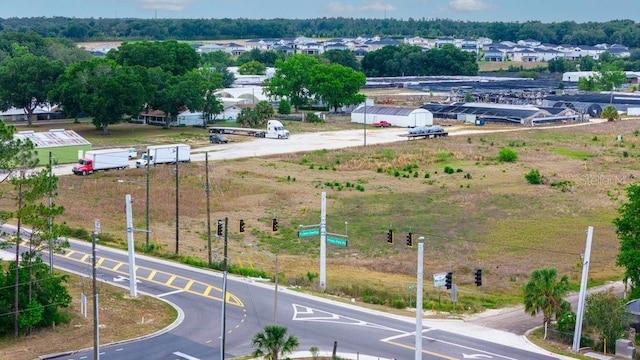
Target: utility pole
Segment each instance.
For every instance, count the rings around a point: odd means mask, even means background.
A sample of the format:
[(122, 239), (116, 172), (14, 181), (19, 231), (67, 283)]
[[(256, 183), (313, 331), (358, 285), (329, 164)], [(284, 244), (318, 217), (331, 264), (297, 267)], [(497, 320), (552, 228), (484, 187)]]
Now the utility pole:
[(150, 151), (151, 150), (147, 149), (147, 158), (146, 181), (146, 234), (145, 251), (149, 251), (150, 216), (149, 214), (150, 200), (150, 192), (149, 188), (150, 182), (150, 166), (149, 161), (150, 155)]
[(131, 298), (137, 298), (136, 268), (135, 270), (135, 253), (133, 231), (134, 233), (132, 213), (131, 195), (127, 194), (125, 197), (125, 202), (127, 226), (128, 253), (129, 267), (130, 293)]
[(93, 298), (94, 335), (94, 360), (99, 360), (99, 324), (98, 301), (97, 285), (96, 274), (96, 246), (97, 236), (100, 230), (100, 221), (96, 218), (94, 225), (94, 231), (92, 235), (92, 276)]
[(273, 324), (277, 326), (277, 314), (278, 294), (278, 253), (275, 253), (275, 284), (274, 303), (273, 320)]
[(367, 99), (365, 96), (364, 109), (363, 127), (364, 133), (364, 145), (366, 148), (366, 132), (367, 114)]
[(221, 332), (221, 350), (220, 359), (223, 360), (225, 359), (224, 352), (225, 354), (225, 346), (226, 324), (226, 303), (227, 289), (226, 291), (227, 283), (227, 232), (228, 218), (225, 217), (224, 236), (223, 264), (223, 296), (222, 301)]
[(205, 154), (205, 178), (206, 176), (205, 183), (206, 202), (207, 222), (207, 233), (208, 255), (208, 264), (211, 265), (212, 263), (212, 252), (211, 235), (210, 212), (210, 195), (209, 172), (209, 168), (208, 151)]
[[(53, 219), (51, 214), (53, 203), (52, 197), (52, 193), (50, 190), (49, 195), (49, 204), (48, 202), (49, 210), (48, 224), (49, 226), (49, 256), (50, 274), (53, 275)], [(53, 163), (52, 158), (52, 153), (53, 152), (49, 151), (49, 179), (53, 178), (52, 163)]]
[(178, 167), (179, 161), (179, 148), (177, 145), (176, 149), (175, 168), (175, 224), (175, 238), (176, 242), (175, 246), (175, 250), (176, 256), (179, 252), (179, 179), (179, 165)]
[(593, 227), (588, 226), (587, 237), (585, 251), (583, 262), (583, 266), (581, 284), (579, 296), (578, 307), (576, 314), (576, 319), (572, 350), (576, 353), (579, 348), (585, 303), (586, 291), (588, 276), (593, 231)]

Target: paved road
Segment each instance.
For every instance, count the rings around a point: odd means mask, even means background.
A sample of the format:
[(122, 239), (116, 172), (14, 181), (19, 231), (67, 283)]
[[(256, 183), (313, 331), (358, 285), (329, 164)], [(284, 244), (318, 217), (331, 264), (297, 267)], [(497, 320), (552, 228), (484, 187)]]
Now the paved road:
[[(221, 275), (215, 272), (191, 268), (185, 265), (143, 256), (135, 256), (139, 291), (165, 299), (181, 310), (178, 321), (165, 332), (143, 340), (100, 346), (101, 359), (191, 359), (220, 359)], [(378, 359), (413, 359), (415, 338), (415, 318), (396, 316), (300, 293), (294, 290), (280, 288), (277, 309), (278, 324), (284, 325), (300, 339), (300, 350), (316, 346), (323, 352), (330, 351), (335, 341), (341, 353), (374, 355)], [(422, 327), (423, 359), (498, 359), (532, 359), (551, 360), (559, 357), (539, 349), (515, 335), (455, 321), (425, 320)], [(272, 323), (273, 286), (229, 275), (227, 291), (225, 354), (229, 357), (244, 355), (251, 352), (250, 338), (265, 326)], [(127, 256), (123, 251), (98, 246), (98, 276), (103, 281), (122, 285), (127, 284), (128, 269)], [(72, 247), (64, 254), (55, 256), (55, 265), (88, 277), (91, 271), (90, 245), (85, 242), (72, 241)], [(91, 358), (92, 349), (58, 357), (68, 360)], [(112, 327), (118, 324), (105, 324)]]
[[(465, 318), (465, 322), (490, 328), (505, 331), (519, 335), (523, 335), (528, 331), (543, 324), (543, 317), (541, 313), (533, 317), (524, 312), (524, 306), (523, 305), (494, 310), (489, 310), (482, 313), (473, 315)], [(607, 290), (612, 287), (615, 293), (619, 295), (623, 294), (624, 288), (622, 282), (615, 282), (591, 288), (587, 290), (587, 294), (590, 294)], [(572, 305), (572, 309), (576, 312), (578, 305), (578, 293), (572, 293), (566, 298)]]

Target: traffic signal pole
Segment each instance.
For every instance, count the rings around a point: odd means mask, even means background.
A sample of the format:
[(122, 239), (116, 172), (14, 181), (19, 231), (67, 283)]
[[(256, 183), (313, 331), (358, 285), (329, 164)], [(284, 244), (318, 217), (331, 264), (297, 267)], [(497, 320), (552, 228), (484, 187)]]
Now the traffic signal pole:
[(423, 310), (422, 312), (423, 292), (423, 258), (424, 246), (423, 242), (425, 238), (421, 236), (418, 240), (417, 276), (416, 297), (416, 323), (415, 346), (415, 360), (422, 360), (422, 318)]
[(326, 192), (322, 192), (321, 197), (321, 208), (320, 231), (320, 275), (319, 273), (320, 281), (320, 288), (322, 291), (326, 290)]

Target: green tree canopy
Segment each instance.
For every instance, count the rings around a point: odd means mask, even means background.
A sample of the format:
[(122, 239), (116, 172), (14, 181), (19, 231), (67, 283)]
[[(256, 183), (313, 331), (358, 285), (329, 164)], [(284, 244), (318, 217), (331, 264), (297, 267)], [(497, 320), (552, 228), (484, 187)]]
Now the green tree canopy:
[(62, 62), (58, 61), (53, 61), (44, 56), (37, 56), (28, 52), (26, 48), (18, 49), (14, 48), (13, 55), (5, 59), (0, 64), (0, 109), (6, 110), (10, 107), (22, 108), (27, 116), (29, 126), (32, 125), (34, 110), (38, 107), (49, 103), (49, 93), (54, 86), (58, 77), (64, 72), (64, 66)]
[(97, 129), (101, 129), (105, 135), (109, 133), (108, 125), (121, 122), (124, 115), (137, 115), (145, 102), (145, 89), (142, 84), (141, 73), (132, 67), (119, 65), (111, 60), (100, 58), (95, 58), (91, 60), (75, 64), (65, 75), (59, 84), (61, 90), (56, 92), (56, 97), (61, 98), (63, 108), (68, 105), (74, 111), (80, 111), (91, 116), (93, 123)]
[(584, 319), (584, 325), (592, 330), (599, 335), (602, 340), (607, 339), (607, 347), (609, 352), (615, 349), (615, 340), (622, 337), (630, 324), (630, 316), (627, 312), (621, 299), (617, 297), (611, 288), (607, 291), (593, 294), (587, 296), (586, 301)]
[(640, 184), (636, 183), (629, 185), (626, 189), (626, 202), (623, 202), (618, 208), (618, 212), (619, 216), (613, 220), (620, 243), (616, 264), (625, 268), (625, 279), (629, 280), (631, 284), (630, 299), (636, 299), (640, 298)]
[(120, 45), (118, 49), (113, 49), (107, 54), (107, 58), (113, 60), (120, 65), (133, 66), (138, 65), (147, 68), (159, 67), (175, 75), (182, 75), (198, 67), (200, 60), (199, 56), (193, 48), (188, 43), (171, 40), (166, 41), (153, 41), (131, 42), (125, 42)]
[(541, 311), (543, 314), (543, 325), (549, 324), (553, 315), (558, 312), (563, 310), (563, 299), (569, 290), (569, 281), (566, 275), (559, 279), (555, 268), (545, 268), (532, 271), (529, 280), (524, 287), (524, 299), (525, 311), (533, 317)]
[(329, 64), (338, 64), (347, 67), (351, 68), (356, 71), (359, 71), (361, 68), (360, 64), (353, 51), (346, 49), (344, 50), (329, 50), (320, 55), (320, 58), (328, 59), (327, 60)]
[(264, 75), (266, 71), (266, 66), (258, 61), (253, 60), (243, 64), (238, 68), (238, 72), (242, 75)]
[(287, 334), (287, 328), (276, 325), (269, 325), (264, 328), (264, 330), (256, 334), (255, 335), (252, 340), (252, 345), (256, 348), (251, 355), (255, 357), (262, 357), (266, 360), (278, 360), (280, 355), (285, 355), (293, 352), (298, 347), (299, 343), (298, 339), (295, 336)]
[(336, 111), (343, 105), (350, 105), (362, 103), (364, 100), (364, 96), (359, 94), (360, 88), (366, 84), (366, 78), (363, 73), (355, 71), (351, 68), (336, 64), (329, 65), (319, 64), (314, 67), (311, 75), (309, 91), (315, 96), (325, 102), (328, 106)]
[(310, 97), (309, 88), (311, 84), (311, 77), (312, 69), (319, 63), (315, 57), (299, 54), (289, 57), (286, 61), (278, 60), (276, 63), (276, 71), (273, 77), (266, 81), (265, 91), (269, 96), (285, 98), (289, 99), (297, 112), (300, 106), (306, 104)]

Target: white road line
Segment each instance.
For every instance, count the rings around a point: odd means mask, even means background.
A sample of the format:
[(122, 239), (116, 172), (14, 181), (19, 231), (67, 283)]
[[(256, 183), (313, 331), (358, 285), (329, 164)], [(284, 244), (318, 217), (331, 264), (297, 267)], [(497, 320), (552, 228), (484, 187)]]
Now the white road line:
[(172, 354), (182, 358), (189, 360), (201, 360), (195, 357), (190, 356), (186, 354), (177, 351)]
[(179, 290), (177, 290), (169, 292), (162, 294), (156, 296), (160, 298), (162, 297), (171, 295), (183, 292), (185, 291), (182, 289)]

